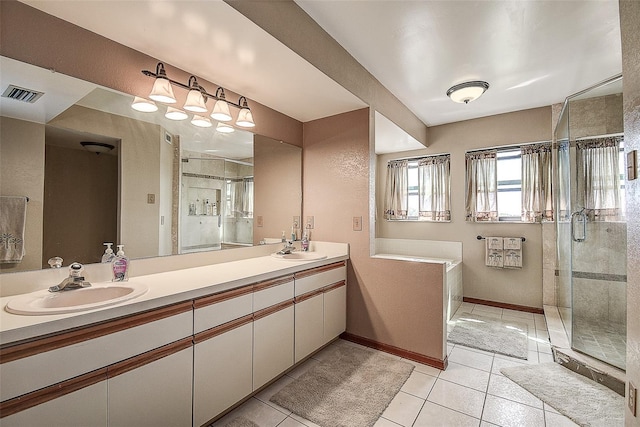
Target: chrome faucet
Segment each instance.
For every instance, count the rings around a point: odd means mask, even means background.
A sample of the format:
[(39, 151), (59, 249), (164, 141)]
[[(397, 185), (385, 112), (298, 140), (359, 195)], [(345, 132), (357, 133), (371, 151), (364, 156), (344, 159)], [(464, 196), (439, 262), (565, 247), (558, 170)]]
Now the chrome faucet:
[(293, 241), (287, 240), (284, 247), (279, 251), (277, 253), (278, 255), (282, 255), (291, 254), (295, 249), (295, 247), (293, 245)]
[(89, 287), (92, 285), (83, 279), (86, 279), (82, 275), (84, 268), (82, 264), (75, 262), (69, 266), (69, 276), (63, 280), (60, 284), (53, 286), (49, 287), (49, 292), (57, 292)]

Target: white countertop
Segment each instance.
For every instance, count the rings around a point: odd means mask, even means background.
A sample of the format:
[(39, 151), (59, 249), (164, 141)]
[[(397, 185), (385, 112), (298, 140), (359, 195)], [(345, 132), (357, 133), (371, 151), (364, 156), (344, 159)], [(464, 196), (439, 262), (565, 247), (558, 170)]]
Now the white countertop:
[(0, 297), (0, 344), (3, 345), (86, 325), (193, 299), (249, 284), (344, 260), (349, 258), (347, 245), (328, 245), (320, 250), (328, 258), (311, 261), (293, 261), (283, 260), (270, 256), (263, 256), (199, 267), (134, 277), (128, 280), (133, 283), (145, 283), (149, 288), (148, 292), (138, 298), (115, 305), (82, 312), (53, 315), (18, 315), (7, 312), (5, 308), (8, 301), (16, 296)]

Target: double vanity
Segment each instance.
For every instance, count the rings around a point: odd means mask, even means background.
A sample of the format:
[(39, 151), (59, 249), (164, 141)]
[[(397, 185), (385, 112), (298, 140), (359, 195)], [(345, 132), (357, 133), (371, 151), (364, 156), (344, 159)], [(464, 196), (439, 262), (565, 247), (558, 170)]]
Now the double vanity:
[[(314, 242), (316, 251), (289, 257), (272, 255), (273, 248), (256, 246), (243, 251), (243, 259), (225, 260), (223, 254), (214, 264), (166, 271), (166, 266), (151, 274), (137, 275), (123, 284), (95, 283), (93, 287), (65, 292), (62, 297), (73, 301), (46, 303), (46, 289), (27, 295), (17, 295), (0, 298), (3, 310), (0, 314), (0, 406), (3, 426), (70, 425), (99, 426), (118, 425), (204, 425), (268, 384), (344, 332), (346, 325), (346, 262), (348, 255), (348, 244)], [(158, 262), (170, 263), (174, 256)], [(50, 314), (61, 307), (62, 314)], [(82, 296), (93, 292), (101, 296)]]

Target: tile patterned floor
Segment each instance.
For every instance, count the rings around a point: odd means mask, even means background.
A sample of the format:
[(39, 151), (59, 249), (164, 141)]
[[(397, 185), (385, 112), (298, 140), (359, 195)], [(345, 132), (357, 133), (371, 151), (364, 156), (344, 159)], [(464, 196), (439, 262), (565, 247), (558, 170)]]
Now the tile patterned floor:
[(626, 325), (607, 322), (594, 322), (574, 317), (573, 334), (574, 340), (573, 342), (574, 348), (606, 362), (621, 369), (625, 369), (626, 363)]
[[(524, 322), (529, 325), (529, 352), (527, 361), (469, 348), (459, 345), (448, 345), (449, 367), (444, 371), (406, 360), (416, 366), (413, 373), (376, 423), (375, 427), (473, 426), (477, 427), (504, 426), (524, 426), (557, 427), (577, 425), (502, 375), (499, 369), (509, 366), (550, 362), (552, 358), (544, 316), (540, 315), (486, 306), (463, 303), (457, 313), (467, 312)], [(237, 417), (242, 416), (253, 421), (261, 427), (316, 427), (315, 423), (305, 420), (268, 401), (271, 396), (306, 370), (321, 360), (323, 353), (319, 353), (213, 425), (221, 427)], [(455, 325), (450, 323), (449, 330)]]

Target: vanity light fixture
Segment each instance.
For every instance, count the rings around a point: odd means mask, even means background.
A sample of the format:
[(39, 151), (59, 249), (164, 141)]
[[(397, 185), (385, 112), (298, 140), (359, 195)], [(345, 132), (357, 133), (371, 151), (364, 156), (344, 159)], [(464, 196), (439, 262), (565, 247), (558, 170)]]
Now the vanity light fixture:
[(218, 99), (215, 103), (212, 112), (210, 116), (215, 120), (224, 122), (232, 119), (230, 112), (229, 105), (226, 100), (224, 90), (221, 86), (216, 91), (215, 95)]
[(236, 130), (233, 127), (225, 123), (218, 123), (218, 125), (216, 127), (216, 131), (222, 133), (232, 133)]
[(200, 89), (200, 87), (195, 76), (191, 76), (189, 79), (189, 85), (190, 89), (188, 93), (186, 101), (183, 107), (185, 110), (198, 113), (203, 113), (207, 112), (206, 101)]
[(79, 143), (85, 148), (85, 149), (98, 155), (102, 153), (106, 153), (114, 149), (116, 147), (110, 144), (97, 142), (87, 141), (83, 141)]
[(158, 110), (157, 105), (153, 101), (149, 100), (139, 97), (135, 96), (131, 106), (134, 110), (142, 112), (154, 112)]
[(156, 69), (156, 73), (152, 75), (156, 78), (151, 92), (149, 96), (152, 100), (168, 104), (173, 104), (177, 102), (171, 86), (171, 82), (168, 78), (163, 63), (158, 63)]
[(184, 120), (188, 118), (188, 114), (183, 111), (173, 107), (168, 106), (165, 115), (165, 117), (171, 120), (177, 120), (175, 121)]
[(210, 120), (206, 117), (205, 117), (198, 115), (194, 115), (193, 119), (191, 120), (191, 124), (198, 127), (205, 128), (212, 127), (212, 124)]
[[(244, 127), (254, 127), (255, 125), (246, 97), (240, 96), (237, 104), (226, 99), (223, 87), (218, 87), (214, 95), (210, 94), (206, 89), (199, 84), (195, 76), (191, 76), (187, 85), (168, 78), (163, 62), (158, 62), (155, 72), (147, 70), (141, 70), (144, 75), (155, 78), (155, 81), (149, 98), (155, 101), (170, 104), (176, 103), (176, 99), (173, 93), (172, 86), (176, 86), (189, 91), (185, 104), (183, 109), (197, 113), (204, 113), (207, 111), (206, 102), (210, 99), (214, 99), (215, 101), (211, 117), (218, 121), (228, 121), (232, 119), (229, 108), (231, 106), (239, 109), (238, 119), (236, 121), (236, 125)], [(194, 116), (192, 122), (205, 123), (202, 116)]]
[(244, 96), (241, 96), (239, 100), (239, 104), (241, 104), (241, 108), (236, 121), (236, 125), (244, 127), (254, 127), (255, 125), (252, 115), (251, 111), (248, 107), (247, 100)]
[(471, 81), (455, 85), (447, 90), (446, 94), (455, 102), (468, 104), (468, 103), (477, 99), (489, 88), (489, 83), (482, 81)]

